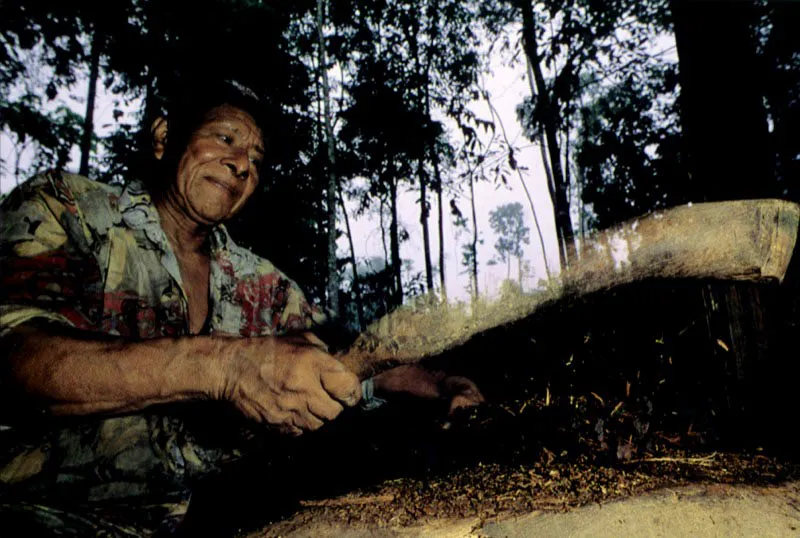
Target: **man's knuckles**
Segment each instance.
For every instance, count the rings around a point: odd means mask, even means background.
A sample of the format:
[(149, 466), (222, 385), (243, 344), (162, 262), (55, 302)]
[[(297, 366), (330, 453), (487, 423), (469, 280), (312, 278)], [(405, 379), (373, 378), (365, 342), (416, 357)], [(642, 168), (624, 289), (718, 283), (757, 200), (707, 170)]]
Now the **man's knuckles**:
[(308, 402), (308, 411), (315, 416), (322, 419), (331, 420), (335, 419), (343, 410), (343, 406), (337, 402), (327, 397), (325, 399), (313, 400)]
[(321, 420), (308, 412), (303, 413), (298, 413), (293, 416), (292, 421), (293, 425), (303, 430), (312, 431), (320, 428), (325, 423)]
[(348, 406), (354, 406), (361, 398), (361, 389), (359, 380), (353, 373), (346, 370), (324, 371), (321, 376), (322, 386), (331, 397)]
[(324, 424), (324, 421), (309, 412), (299, 407), (294, 407), (294, 401), (291, 409), (284, 408), (280, 409), (266, 409), (260, 415), (264, 422), (276, 426), (282, 431), (289, 433), (298, 434), (304, 431), (316, 430)]

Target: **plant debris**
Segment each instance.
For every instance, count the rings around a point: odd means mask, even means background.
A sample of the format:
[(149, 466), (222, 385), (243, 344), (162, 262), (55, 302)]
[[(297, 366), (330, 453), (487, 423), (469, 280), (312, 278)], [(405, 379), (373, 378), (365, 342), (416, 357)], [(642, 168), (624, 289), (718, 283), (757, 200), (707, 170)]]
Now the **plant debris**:
[(585, 455), (575, 460), (563, 460), (543, 453), (541, 462), (530, 465), (479, 464), (472, 468), (437, 477), (396, 479), (334, 499), (302, 501), (303, 508), (290, 519), (277, 523), (251, 536), (278, 537), (311, 522), (378, 527), (412, 527), (443, 520), (474, 519), (484, 521), (537, 512), (562, 512), (593, 503), (603, 503), (664, 488), (695, 484), (725, 484), (776, 485), (786, 481), (800, 478), (800, 466), (757, 454), (713, 453), (700, 456), (690, 456), (684, 451), (675, 450), (668, 456), (645, 458), (610, 467), (594, 464)]

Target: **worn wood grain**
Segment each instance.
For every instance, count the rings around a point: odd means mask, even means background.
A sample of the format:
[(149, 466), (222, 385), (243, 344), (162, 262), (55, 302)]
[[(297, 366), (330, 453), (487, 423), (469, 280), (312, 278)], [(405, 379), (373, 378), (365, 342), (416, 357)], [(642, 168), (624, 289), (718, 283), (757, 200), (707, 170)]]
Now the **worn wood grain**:
[(800, 218), (800, 205), (780, 200), (768, 199), (708, 203), (682, 206), (649, 214), (592, 235), (584, 243), (577, 262), (552, 281), (545, 291), (511, 297), (504, 296), (490, 304), (474, 305), (470, 308), (422, 301), (412, 306), (404, 306), (375, 322), (359, 336), (350, 349), (340, 355), (340, 359), (363, 379), (398, 364), (412, 363), (448, 350), (487, 330), (531, 316), (544, 306), (622, 285), (654, 278), (736, 280), (756, 281), (783, 280), (795, 246)]

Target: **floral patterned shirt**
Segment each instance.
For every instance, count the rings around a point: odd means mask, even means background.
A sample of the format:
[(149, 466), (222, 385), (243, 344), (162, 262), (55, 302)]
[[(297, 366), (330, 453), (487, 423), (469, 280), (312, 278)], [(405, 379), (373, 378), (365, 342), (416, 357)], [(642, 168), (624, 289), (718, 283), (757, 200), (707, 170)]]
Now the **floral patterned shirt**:
[[(66, 173), (52, 172), (34, 178), (13, 191), (0, 207), (0, 338), (18, 325), (42, 318), (84, 330), (137, 339), (184, 335), (188, 333), (188, 307), (177, 259), (160, 225), (159, 215), (142, 185), (136, 181), (124, 187), (107, 185)], [(307, 301), (297, 285), (268, 261), (234, 244), (223, 225), (217, 225), (209, 236), (211, 257), (208, 332), (243, 337), (273, 335), (305, 330), (323, 319), (321, 313)]]

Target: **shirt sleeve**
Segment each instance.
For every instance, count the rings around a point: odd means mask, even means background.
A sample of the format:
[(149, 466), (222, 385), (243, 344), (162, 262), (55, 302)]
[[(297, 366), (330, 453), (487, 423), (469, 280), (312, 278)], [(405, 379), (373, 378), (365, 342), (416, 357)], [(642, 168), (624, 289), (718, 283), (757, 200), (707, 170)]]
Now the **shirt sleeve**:
[(325, 324), (326, 318), (320, 308), (310, 303), (306, 298), (299, 286), (293, 281), (287, 279), (286, 288), (287, 297), (285, 305), (279, 315), (278, 326), (283, 328), (285, 333), (312, 330), (316, 327)]
[(97, 262), (90, 251), (84, 223), (65, 182), (51, 176), (39, 176), (12, 192), (0, 207), (0, 338), (4, 337), (16, 327), (35, 320), (44, 320), (82, 329), (94, 329), (102, 307), (102, 280)]

